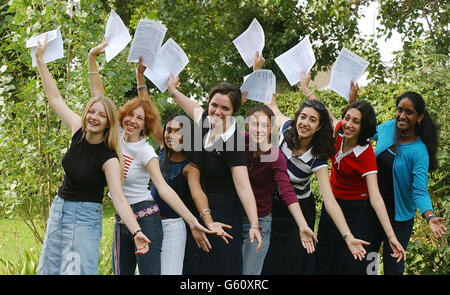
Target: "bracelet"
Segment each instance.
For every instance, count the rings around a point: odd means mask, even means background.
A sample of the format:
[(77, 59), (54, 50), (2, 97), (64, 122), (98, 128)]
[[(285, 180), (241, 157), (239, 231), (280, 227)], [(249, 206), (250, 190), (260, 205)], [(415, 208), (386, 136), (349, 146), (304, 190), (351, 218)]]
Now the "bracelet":
[(200, 217), (202, 217), (206, 215), (210, 215), (211, 214), (211, 210), (208, 208), (204, 209), (201, 213), (200, 211)]
[(137, 88), (138, 92), (140, 90), (146, 89), (148, 87), (145, 85), (138, 85)]
[(170, 96), (173, 97), (179, 92), (177, 88), (172, 94), (169, 93)]
[(345, 241), (347, 240), (345, 239), (349, 238), (347, 237), (351, 235), (351, 232), (347, 232), (347, 233), (343, 235), (344, 242)]
[(252, 229), (256, 229), (256, 230), (260, 231), (259, 227), (255, 226), (251, 226), (250, 228)]
[(139, 228), (138, 231), (137, 229), (133, 235), (133, 239), (139, 232), (142, 232), (141, 228), (140, 230)]
[(89, 75), (93, 75), (98, 74), (100, 73), (97, 71), (95, 72), (88, 72)]
[(427, 219), (426, 217), (426, 222), (429, 223), (430, 219), (434, 217), (438, 217), (436, 215), (432, 213), (433, 214), (428, 215)]
[(307, 96), (306, 94), (306, 99), (308, 99), (312, 94), (313, 96), (313, 92), (310, 92)]
[(389, 242), (391, 239), (391, 238), (395, 237), (395, 233), (390, 234), (392, 235), (387, 236)]

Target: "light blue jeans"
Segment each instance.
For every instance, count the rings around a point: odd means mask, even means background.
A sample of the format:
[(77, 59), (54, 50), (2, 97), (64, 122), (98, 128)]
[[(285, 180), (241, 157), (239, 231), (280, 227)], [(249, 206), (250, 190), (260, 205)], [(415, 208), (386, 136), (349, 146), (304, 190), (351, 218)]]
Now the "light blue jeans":
[(74, 275), (78, 274), (83, 275), (94, 275), (98, 274), (98, 261), (102, 231), (102, 204), (91, 202), (80, 202), (66, 201), (58, 196), (56, 196), (52, 203), (51, 207), (37, 272), (38, 275), (50, 275), (63, 274)]
[(183, 265), (185, 253), (187, 234), (186, 225), (181, 217), (179, 218), (170, 218), (162, 220), (162, 224), (164, 236), (162, 245), (161, 260), (161, 275), (181, 275), (183, 270)]
[(269, 215), (259, 218), (258, 217), (258, 221), (262, 236), (262, 246), (259, 252), (255, 253), (257, 247), (257, 243), (256, 239), (252, 244), (250, 241), (249, 235), (250, 223), (247, 217), (243, 217), (243, 228), (242, 232), (243, 244), (242, 248), (243, 262), (243, 275), (260, 275), (269, 246), (270, 242), (272, 222), (272, 218), (271, 214), (267, 214)]

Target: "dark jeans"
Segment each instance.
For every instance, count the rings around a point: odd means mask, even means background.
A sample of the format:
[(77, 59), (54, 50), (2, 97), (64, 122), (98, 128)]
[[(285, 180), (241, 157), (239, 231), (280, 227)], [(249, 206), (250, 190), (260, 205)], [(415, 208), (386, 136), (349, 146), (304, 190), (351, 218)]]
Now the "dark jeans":
[[(401, 275), (404, 273), (405, 263), (403, 260), (397, 263), (396, 259), (391, 256), (393, 252), (390, 246), (386, 235), (378, 219), (376, 219), (373, 226), (374, 230), (373, 237), (370, 248), (370, 251), (379, 253), (380, 247), (382, 243), (383, 245), (382, 255), (383, 259), (383, 267), (384, 275)], [(401, 244), (405, 251), (406, 251), (410, 237), (411, 237), (414, 224), (414, 218), (406, 221), (395, 221), (394, 214), (394, 209), (387, 205), (387, 208), (391, 223), (395, 233), (398, 240)]]
[(183, 274), (192, 275), (238, 275), (242, 274), (242, 219), (243, 217), (241, 204), (237, 194), (220, 194), (208, 193), (207, 195), (212, 216), (215, 221), (224, 223), (232, 226), (232, 229), (225, 229), (234, 239), (228, 239), (229, 243), (225, 243), (222, 238), (215, 235), (207, 235), (212, 248), (208, 253), (198, 248), (193, 239), (192, 234), (188, 234), (184, 263)]
[[(322, 207), (318, 230), (318, 242), (316, 250), (317, 274), (322, 275), (367, 275), (366, 269), (369, 262), (365, 260), (361, 261), (354, 258), (333, 221), (326, 211), (324, 203)], [(344, 200), (336, 199), (341, 208), (345, 217), (347, 223), (354, 237), (369, 242), (371, 242), (374, 213), (369, 200)], [(369, 252), (367, 247), (365, 251)]]
[[(113, 269), (115, 275), (130, 275), (135, 273), (137, 263), (140, 275), (161, 275), (161, 251), (163, 235), (161, 219), (159, 211), (144, 217), (137, 220), (143, 232), (151, 242), (149, 245), (149, 250), (146, 254), (140, 255), (135, 254), (136, 249), (133, 237), (125, 224), (120, 223), (120, 218), (117, 213), (114, 227), (114, 232), (112, 257)], [(151, 207), (157, 204), (153, 201), (144, 201), (130, 205), (134, 213)]]
[[(315, 253), (311, 254), (307, 254), (306, 250), (301, 243), (299, 233), (299, 229), (294, 219), (290, 213), (285, 203), (281, 200), (274, 200), (272, 211), (272, 233), (270, 241), (270, 245), (266, 256), (261, 274), (266, 275), (312, 275), (315, 271)], [(300, 206), (309, 227), (314, 230), (316, 213), (314, 196), (312, 194), (309, 198), (299, 200)]]

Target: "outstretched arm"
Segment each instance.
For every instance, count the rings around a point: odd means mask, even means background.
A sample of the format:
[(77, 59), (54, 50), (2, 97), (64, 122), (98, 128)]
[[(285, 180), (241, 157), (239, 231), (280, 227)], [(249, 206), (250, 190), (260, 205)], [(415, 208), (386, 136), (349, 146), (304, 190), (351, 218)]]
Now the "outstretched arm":
[(226, 232), (225, 232), (224, 228), (231, 229), (231, 226), (224, 224), (220, 222), (214, 222), (211, 211), (209, 208), (208, 200), (206, 195), (201, 187), (200, 180), (200, 170), (191, 164), (188, 164), (183, 170), (183, 174), (187, 176), (188, 183), (190, 190), (192, 198), (195, 204), (198, 211), (203, 219), (205, 226), (219, 236), (228, 244), (227, 238), (232, 239), (234, 238)]
[(198, 124), (200, 124), (202, 114), (204, 110), (199, 104), (192, 100), (188, 98), (177, 89), (179, 82), (179, 77), (174, 77), (171, 73), (170, 75), (168, 85), (168, 92), (173, 98), (176, 103), (182, 107), (182, 108), (192, 120)]
[(235, 185), (236, 191), (246, 213), (251, 225), (249, 232), (250, 241), (253, 243), (256, 237), (258, 244), (256, 251), (257, 252), (259, 251), (262, 245), (262, 239), (259, 227), (257, 209), (256, 201), (251, 186), (248, 174), (247, 166), (232, 166), (231, 170), (233, 181)]
[(212, 248), (205, 234), (205, 233), (212, 234), (213, 232), (203, 227), (198, 221), (192, 214), (182, 201), (174, 190), (167, 184), (162, 175), (160, 169), (158, 158), (152, 158), (146, 165), (147, 170), (158, 192), (161, 197), (176, 213), (182, 217), (184, 221), (188, 224), (191, 230), (193, 236), (198, 246), (207, 252)]
[(111, 196), (113, 204), (117, 212), (129, 230), (134, 236), (134, 240), (137, 250), (134, 254), (145, 254), (149, 249), (148, 244), (150, 241), (143, 233), (130, 206), (123, 193), (121, 185), (120, 166), (119, 162), (117, 158), (111, 158), (104, 163), (102, 168), (104, 172), (107, 183)]
[(47, 45), (47, 34), (42, 44), (38, 40), (38, 46), (36, 52), (36, 61), (38, 69), (42, 82), (45, 94), (50, 104), (59, 117), (64, 123), (67, 126), (71, 129), (73, 135), (81, 126), (81, 117), (72, 111), (67, 105), (61, 96), (61, 95), (56, 83), (48, 69), (43, 59), (43, 55), (46, 49)]
[(365, 256), (366, 252), (363, 246), (371, 245), (370, 243), (356, 238), (353, 236), (349, 228), (344, 215), (333, 194), (330, 183), (328, 173), (328, 167), (322, 167), (316, 171), (316, 175), (318, 180), (320, 191), (322, 195), (325, 204), (325, 208), (328, 213), (338, 229), (340, 233), (344, 239), (350, 252), (351, 252), (355, 259), (362, 261)]

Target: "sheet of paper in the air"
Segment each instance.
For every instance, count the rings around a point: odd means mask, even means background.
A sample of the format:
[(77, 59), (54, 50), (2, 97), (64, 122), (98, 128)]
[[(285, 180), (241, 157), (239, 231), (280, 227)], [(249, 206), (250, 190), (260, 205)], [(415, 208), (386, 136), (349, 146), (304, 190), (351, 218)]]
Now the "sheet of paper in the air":
[(176, 78), (185, 67), (189, 61), (185, 53), (182, 49), (173, 39), (169, 38), (161, 48), (156, 58), (156, 61), (153, 68), (148, 68), (144, 71), (144, 75), (156, 85), (161, 92), (165, 92), (167, 89), (169, 79), (171, 72)]
[(276, 90), (276, 78), (272, 71), (265, 69), (255, 71), (251, 74), (244, 77), (244, 82), (240, 89), (243, 94), (247, 90), (247, 98), (253, 100), (265, 103), (271, 103), (272, 97)]
[(314, 53), (308, 35), (303, 40), (293, 47), (287, 51), (276, 58), (275, 57), (275, 61), (280, 68), (290, 84), (292, 86), (296, 84), (300, 81), (300, 74), (302, 70), (305, 72), (305, 75), (309, 73), (316, 61)]
[(142, 63), (148, 68), (152, 68), (154, 65), (157, 56), (159, 52), (165, 35), (167, 30), (165, 26), (155, 20), (141, 19), (136, 29), (132, 42), (129, 54), (127, 61), (137, 63), (139, 62), (139, 57), (143, 57)]
[(351, 86), (350, 81), (356, 84), (363, 75), (365, 71), (369, 64), (369, 62), (356, 54), (345, 48), (343, 48), (340, 53), (337, 59), (332, 68), (330, 84), (330, 88), (340, 95), (348, 100)]
[(259, 23), (255, 17), (246, 31), (245, 31), (235, 39), (232, 42), (236, 47), (241, 56), (248, 67), (252, 67), (255, 57), (255, 53), (261, 54), (265, 45), (265, 36), (264, 31), (262, 27)]
[(46, 34), (47, 34), (47, 46), (45, 51), (43, 55), (43, 59), (45, 63), (48, 63), (61, 58), (64, 57), (64, 52), (62, 36), (59, 27), (57, 29), (40, 34), (31, 38), (26, 41), (26, 47), (31, 48), (32, 66), (35, 67), (36, 65), (36, 50), (38, 45), (38, 41), (43, 42)]
[(105, 32), (105, 41), (108, 45), (105, 48), (105, 53), (106, 61), (108, 62), (114, 58), (118, 54), (123, 50), (132, 39), (130, 34), (119, 15), (113, 10), (111, 10), (111, 13), (108, 19)]

